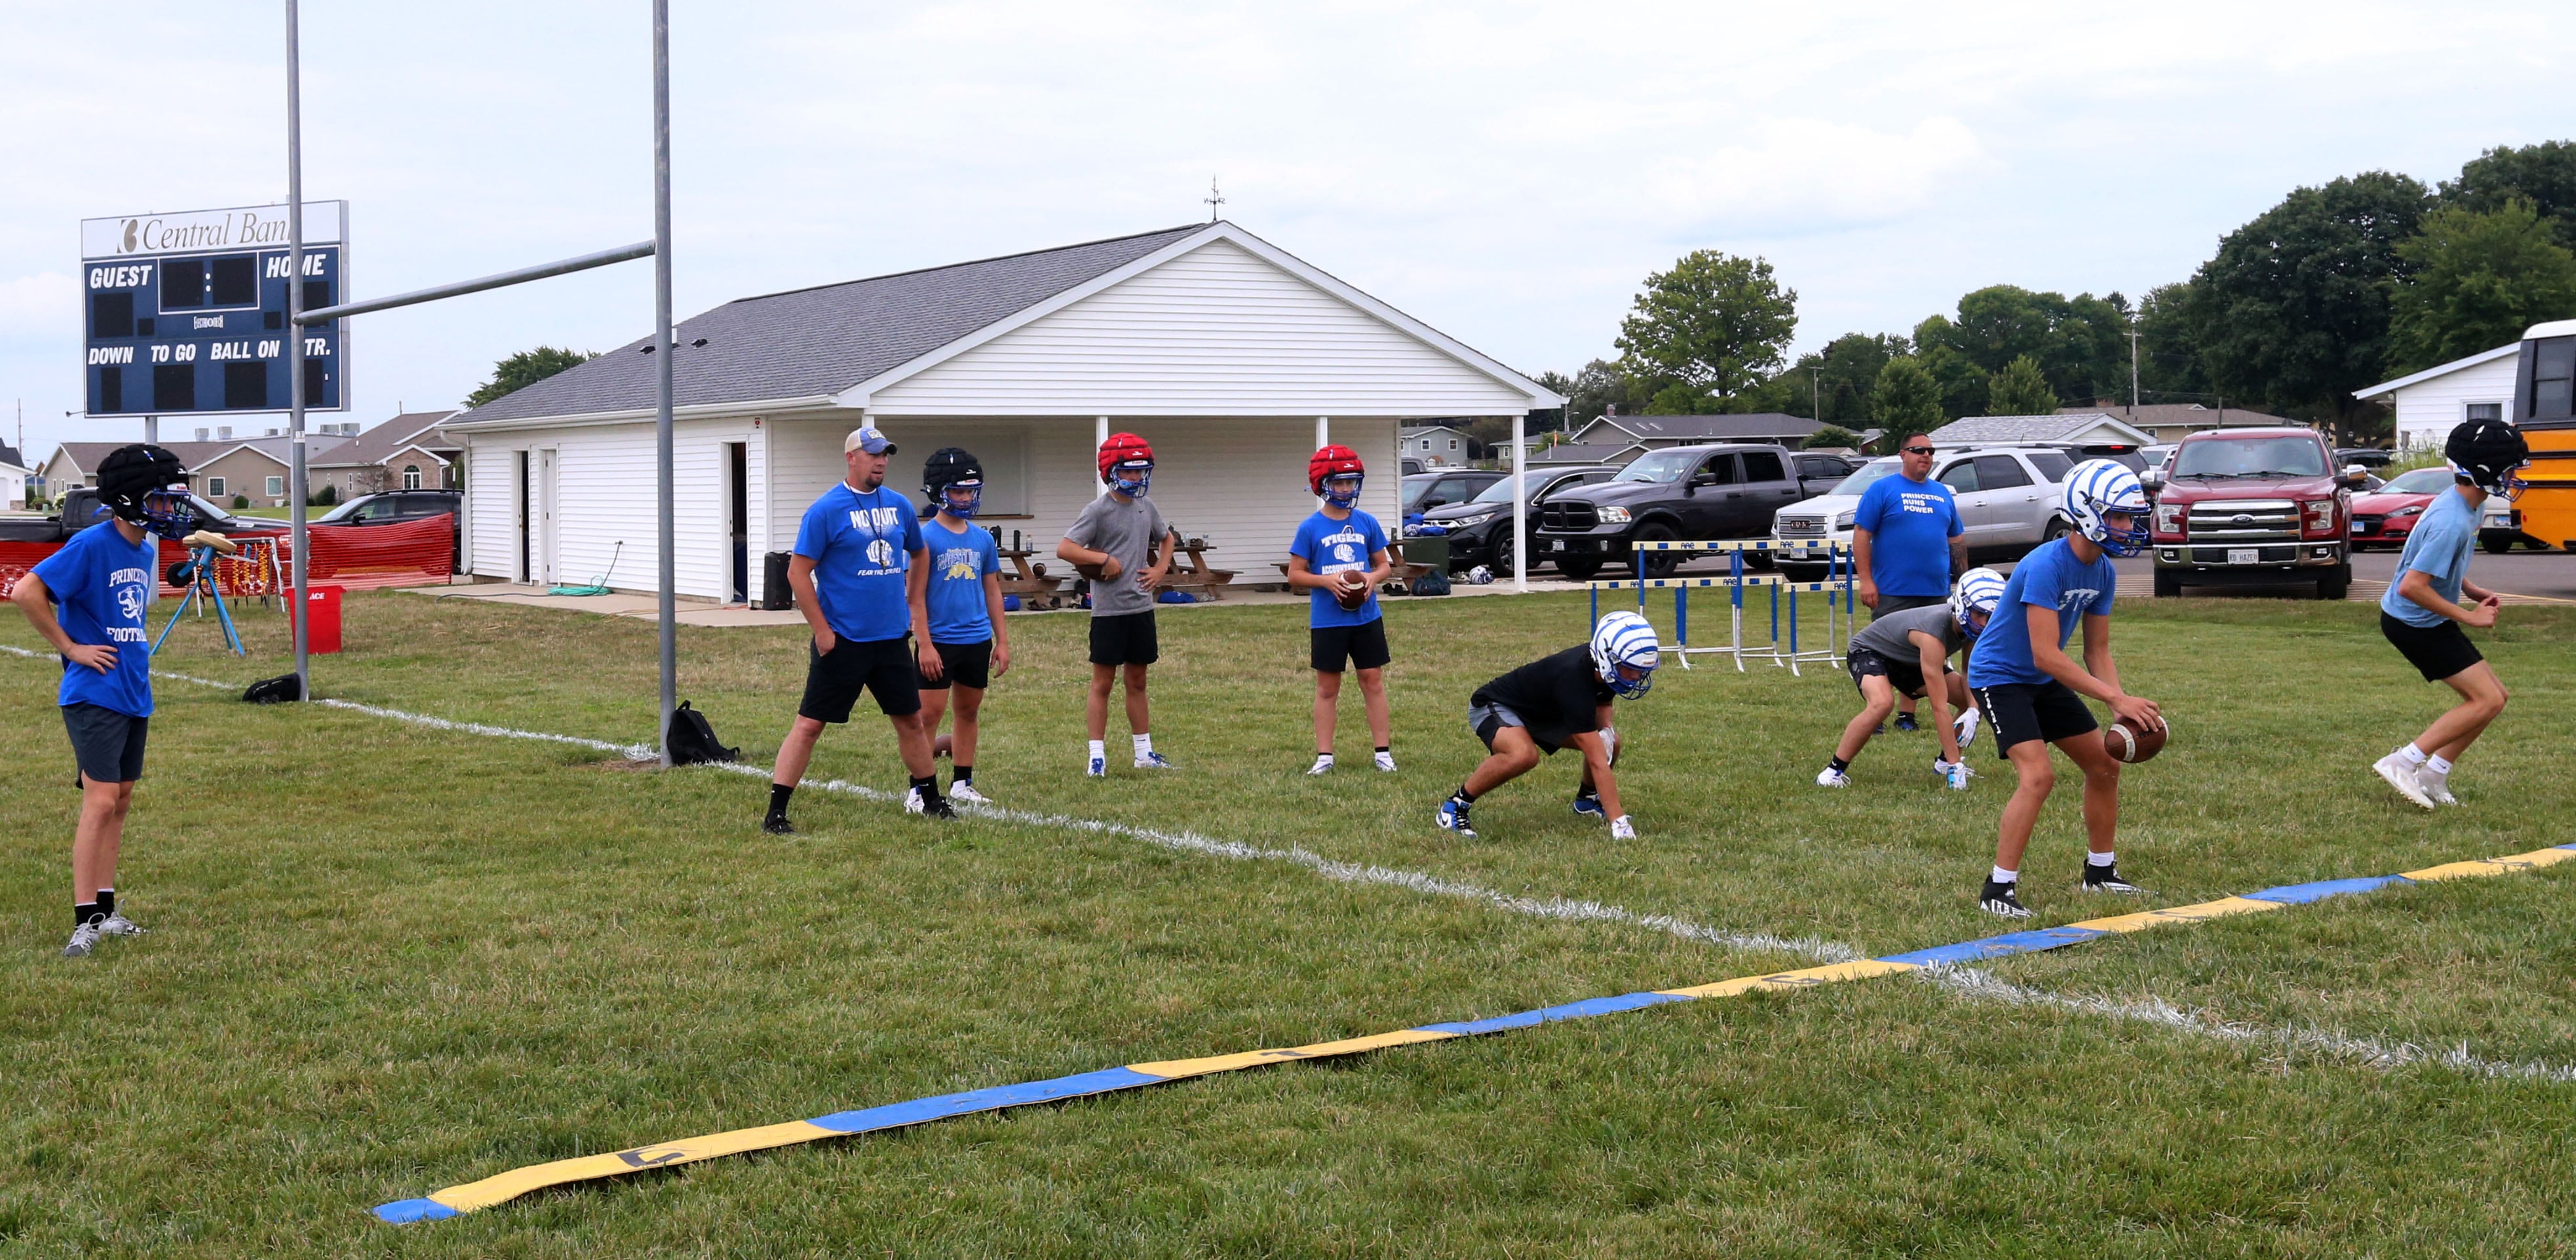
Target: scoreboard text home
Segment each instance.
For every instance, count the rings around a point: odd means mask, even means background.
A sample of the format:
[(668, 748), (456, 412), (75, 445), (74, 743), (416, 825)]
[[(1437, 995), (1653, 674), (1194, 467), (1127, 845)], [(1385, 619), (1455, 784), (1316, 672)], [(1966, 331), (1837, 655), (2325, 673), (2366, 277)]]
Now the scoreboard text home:
[[(290, 406), (288, 286), (292, 281), (286, 207), (279, 205), (85, 220), (82, 225), (87, 412), (97, 417), (281, 411)], [(346, 202), (306, 202), (302, 310), (335, 305), (345, 293)], [(305, 404), (310, 411), (347, 409), (346, 340), (337, 320), (303, 329)]]

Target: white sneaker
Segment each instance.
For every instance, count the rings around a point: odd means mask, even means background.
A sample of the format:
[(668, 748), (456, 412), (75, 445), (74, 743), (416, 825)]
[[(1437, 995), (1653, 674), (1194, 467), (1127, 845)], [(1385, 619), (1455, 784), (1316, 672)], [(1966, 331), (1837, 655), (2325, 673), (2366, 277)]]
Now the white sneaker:
[(917, 788), (907, 789), (903, 802), (904, 811), (911, 814), (920, 814), (925, 812), (926, 804), (922, 792)]
[(1390, 751), (1381, 751), (1374, 754), (1374, 764), (1377, 771), (1392, 773), (1397, 771), (1397, 765)]
[(61, 955), (67, 958), (85, 957), (91, 953), (102, 938), (98, 920), (76, 926)]
[(1829, 767), (1818, 774), (1814, 781), (1817, 786), (1835, 788), (1848, 788), (1851, 782), (1845, 773)]
[(952, 801), (980, 805), (990, 805), (991, 799), (978, 792), (971, 781), (952, 783), (946, 796)]
[(1333, 756), (1328, 754), (1318, 754), (1314, 762), (1306, 773), (1309, 777), (1325, 775), (1335, 768), (1335, 760)]
[(2447, 774), (2434, 774), (2428, 766), (2416, 773), (2416, 781), (2423, 792), (2438, 806), (2459, 806), (2461, 802), (2447, 789)]
[(2372, 769), (2404, 798), (2428, 811), (2437, 807), (2433, 798), (2426, 793), (2418, 778), (2416, 767), (2409, 766), (2395, 752), (2374, 762)]
[(97, 925), (102, 936), (141, 936), (147, 931), (125, 917), (120, 910), (109, 915)]
[(1157, 752), (1149, 752), (1135, 758), (1134, 767), (1140, 769), (1153, 769), (1168, 770), (1177, 769), (1176, 765)]
[(1099, 756), (1090, 756), (1087, 762), (1086, 777), (1105, 777), (1105, 757)]

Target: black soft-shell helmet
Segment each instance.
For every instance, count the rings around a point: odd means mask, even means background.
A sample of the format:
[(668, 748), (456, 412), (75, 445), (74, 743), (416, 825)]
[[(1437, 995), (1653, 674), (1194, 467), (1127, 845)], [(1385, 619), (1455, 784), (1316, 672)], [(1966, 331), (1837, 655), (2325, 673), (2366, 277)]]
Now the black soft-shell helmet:
[(2444, 454), (2456, 473), (2484, 491), (2511, 496), (2522, 488), (2517, 471), (2529, 461), (2529, 446), (2521, 433), (2499, 420), (2477, 419), (2458, 425), (2447, 438)]
[[(979, 508), (984, 476), (980, 463), (970, 452), (958, 447), (945, 447), (933, 452), (924, 464), (924, 488), (933, 511), (945, 510), (962, 519), (970, 519)], [(972, 500), (962, 505), (952, 502), (947, 493), (951, 486), (973, 489)]]
[(186, 488), (188, 470), (173, 452), (154, 444), (133, 444), (112, 450), (99, 465), (97, 477), (100, 499), (116, 517), (166, 538), (177, 540), (195, 528), (196, 516)]

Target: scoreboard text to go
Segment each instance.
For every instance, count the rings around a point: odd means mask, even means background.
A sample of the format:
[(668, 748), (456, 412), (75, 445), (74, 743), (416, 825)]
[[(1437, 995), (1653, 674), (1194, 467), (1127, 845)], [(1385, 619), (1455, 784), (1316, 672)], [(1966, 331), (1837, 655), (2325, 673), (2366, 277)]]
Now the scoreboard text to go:
[[(289, 405), (287, 297), (294, 267), (284, 249), (191, 256), (165, 256), (129, 263), (85, 263), (87, 411), (96, 416), (287, 410)], [(346, 390), (342, 332), (335, 321), (303, 329), (305, 402), (311, 410), (345, 410)], [(308, 310), (334, 305), (339, 288), (340, 249), (335, 244), (307, 247), (301, 305)]]

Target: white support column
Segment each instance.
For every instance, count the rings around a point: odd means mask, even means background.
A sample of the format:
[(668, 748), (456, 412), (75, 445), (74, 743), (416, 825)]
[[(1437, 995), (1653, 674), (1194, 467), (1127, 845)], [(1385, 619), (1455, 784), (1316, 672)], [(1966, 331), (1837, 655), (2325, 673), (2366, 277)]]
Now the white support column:
[(1315, 444), (1318, 449), (1331, 444), (1330, 427), (1329, 417), (1317, 416), (1315, 423)]
[(1511, 439), (1513, 446), (1511, 473), (1513, 485), (1513, 530), (1514, 580), (1516, 593), (1527, 592), (1528, 549), (1531, 539), (1527, 526), (1527, 485), (1523, 474), (1526, 455), (1525, 435), (1526, 413), (1516, 413), (1512, 419)]
[[(1104, 415), (1096, 418), (1095, 437), (1095, 473), (1096, 471), (1096, 457), (1098, 448), (1105, 443), (1110, 435), (1110, 417)], [(1095, 500), (1107, 493), (1106, 482), (1095, 475), (1094, 494)]]

